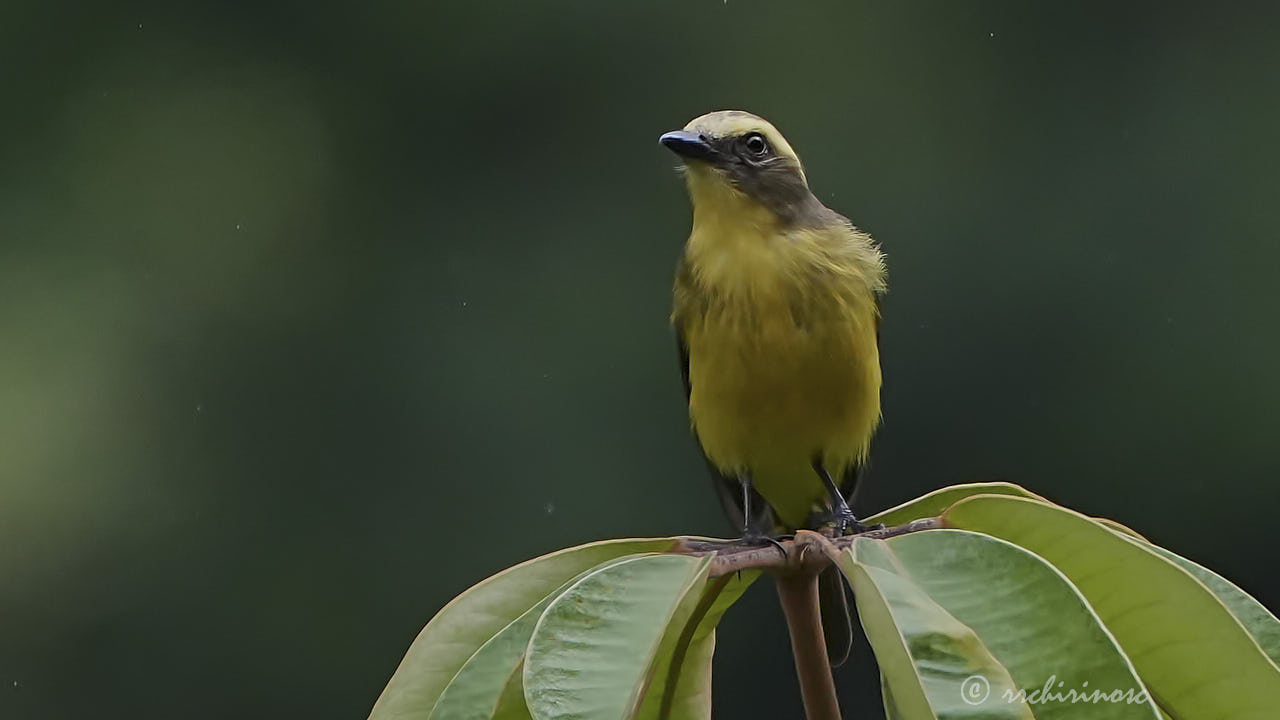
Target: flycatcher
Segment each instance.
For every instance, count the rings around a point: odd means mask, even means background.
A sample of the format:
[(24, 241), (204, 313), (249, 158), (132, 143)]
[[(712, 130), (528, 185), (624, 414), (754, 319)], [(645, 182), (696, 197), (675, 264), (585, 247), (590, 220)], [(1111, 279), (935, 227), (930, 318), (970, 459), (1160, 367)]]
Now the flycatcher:
[(818, 200), (810, 190), (800, 159), (775, 127), (760, 117), (742, 111), (719, 111), (696, 118), (682, 130), (662, 134), (660, 143), (681, 157), (693, 209), (692, 230), (678, 264), (672, 313), (692, 427), (712, 472), (721, 501), (747, 540), (766, 542), (769, 534), (832, 523), (842, 535), (860, 527), (848, 504), (880, 419), (879, 298), (886, 290), (885, 259), (872, 238)]

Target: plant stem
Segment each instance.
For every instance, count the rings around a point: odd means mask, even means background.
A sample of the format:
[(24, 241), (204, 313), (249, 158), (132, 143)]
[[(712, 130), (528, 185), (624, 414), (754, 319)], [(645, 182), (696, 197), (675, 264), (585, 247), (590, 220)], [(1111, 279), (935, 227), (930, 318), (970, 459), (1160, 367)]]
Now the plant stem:
[[(799, 544), (816, 542), (817, 534), (809, 531), (799, 531), (795, 540), (784, 540), (779, 544), (786, 551), (785, 555), (773, 546), (756, 546), (736, 545), (728, 541), (712, 540), (706, 538), (684, 537), (670, 552), (699, 555), (715, 554), (709, 577), (715, 578), (748, 570), (763, 570), (773, 572), (806, 570), (819, 571), (831, 563), (829, 552), (847, 547), (858, 537), (881, 539), (942, 527), (939, 518), (924, 518), (906, 524), (828, 540), (807, 552), (793, 552)], [(814, 536), (804, 541), (805, 536)]]
[(795, 573), (781, 573), (777, 575), (777, 588), (790, 635), (794, 659), (807, 720), (842, 720), (833, 678), (827, 657), (818, 601), (818, 574), (804, 570)]
[[(868, 531), (857, 535), (833, 538), (812, 531), (798, 530), (794, 538), (765, 546), (693, 537), (682, 538), (670, 552), (697, 555), (714, 555), (708, 576), (719, 579), (746, 570), (762, 570), (774, 575), (791, 640), (794, 659), (807, 720), (841, 720), (839, 706), (827, 653), (819, 603), (818, 575), (859, 537), (881, 539), (942, 527), (940, 518), (924, 518), (899, 526)], [(669, 712), (671, 704), (668, 697), (664, 697), (662, 711)], [(667, 694), (673, 693), (675, 678), (668, 679)], [(683, 652), (687, 650), (688, 638), (682, 636)], [(684, 633), (692, 633), (687, 626)]]

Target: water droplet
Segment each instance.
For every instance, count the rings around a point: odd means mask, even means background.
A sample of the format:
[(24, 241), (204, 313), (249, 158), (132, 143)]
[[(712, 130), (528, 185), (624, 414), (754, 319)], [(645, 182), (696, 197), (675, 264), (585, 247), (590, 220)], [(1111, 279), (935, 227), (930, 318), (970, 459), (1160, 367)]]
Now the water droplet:
[(994, 38), (995, 34), (994, 32), (990, 32), (989, 34), (989, 38)]
[(240, 223), (236, 223), (235, 226), (234, 225), (236, 231), (237, 231), (241, 230), (241, 226), (242, 227)]
[(551, 502), (547, 502), (544, 506), (544, 510), (546, 514), (550, 515), (554, 512), (555, 508), (554, 504)]
[(198, 403), (195, 407), (195, 411), (198, 413), (202, 413), (203, 411), (203, 405)]

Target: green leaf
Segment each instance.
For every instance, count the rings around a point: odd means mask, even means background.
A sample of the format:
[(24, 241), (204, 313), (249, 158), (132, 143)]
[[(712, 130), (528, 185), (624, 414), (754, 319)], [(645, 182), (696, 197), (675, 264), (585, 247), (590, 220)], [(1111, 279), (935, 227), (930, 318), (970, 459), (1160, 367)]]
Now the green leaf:
[(980, 717), (984, 720), (1033, 720), (1029, 706), (1017, 700), (992, 702), (988, 698), (1003, 698), (1005, 691), (1016, 695), (1017, 689), (1005, 668), (993, 657), (976, 634), (930, 598), (899, 566), (887, 542), (858, 537), (850, 548), (836, 553), (835, 560), (853, 586), (860, 620), (874, 651), (889, 690), (885, 704), (896, 707), (900, 720), (954, 719)]
[(493, 720), (533, 720), (525, 701), (523, 689), (523, 657), (512, 672), (499, 698), (497, 706), (493, 714)]
[(724, 576), (708, 582), (690, 617), (683, 627), (671, 652), (660, 654), (653, 672), (653, 679), (637, 717), (643, 720), (704, 720), (711, 717), (711, 681), (716, 627), (726, 611), (760, 575), (760, 571), (748, 571)]
[(527, 651), (523, 678), (526, 701), (535, 720), (558, 718), (590, 718), (594, 720), (623, 720), (633, 717), (639, 707), (655, 656), (670, 634), (671, 621), (687, 611), (686, 597), (695, 602), (710, 566), (711, 558), (679, 555), (651, 555), (629, 559), (586, 575), (553, 601), (539, 620)]
[(1093, 520), (1121, 534), (1149, 543), (1146, 538), (1136, 531), (1116, 521), (1107, 518), (1099, 517), (1094, 517)]
[[(1059, 572), (1036, 555), (1006, 541), (983, 534), (954, 530), (939, 530), (901, 536), (887, 541), (894, 568), (958, 621), (973, 631), (992, 656), (1006, 669), (1039, 720), (1157, 720), (1156, 707), (1122, 651), (1075, 587)], [(1094, 693), (1121, 701), (1077, 702), (1077, 696), (1094, 697)], [(1009, 702), (992, 688), (991, 698), (979, 707)]]
[(510, 623), (569, 580), (583, 572), (604, 562), (629, 554), (667, 551), (675, 545), (675, 539), (630, 539), (598, 542), (560, 551), (525, 562), (484, 580), (450, 602), (426, 626), (415, 640), (372, 710), (369, 720), (426, 720), (440, 695), (450, 681), (480, 647)]
[(886, 679), (882, 673), (880, 676), (880, 682), (882, 695), (882, 699), (886, 720), (902, 720), (902, 714), (898, 710), (894, 701)]
[(1178, 564), (1078, 513), (1032, 500), (1003, 496), (977, 496), (961, 501), (945, 512), (946, 524), (1004, 538), (1039, 555), (1063, 572), (1077, 587), (1121, 645), (1161, 707), (1178, 720), (1262, 720), (1276, 717), (1280, 703), (1280, 670), (1211, 590)]
[(1218, 574), (1168, 550), (1143, 541), (1134, 540), (1144, 547), (1174, 562), (1195, 577), (1215, 595), (1244, 627), (1273, 662), (1280, 665), (1280, 621), (1252, 596)]
[(521, 665), (526, 648), (536, 623), (546, 606), (555, 596), (551, 595), (525, 613), (484, 644), (468, 661), (443, 691), (430, 715), (430, 720), (489, 720), (495, 715), (504, 690), (507, 686), (515, 669)]
[(430, 720), (490, 720), (496, 713), (505, 688), (509, 685), (512, 675), (521, 664), (536, 623), (552, 600), (586, 574), (634, 556), (623, 556), (625, 558), (608, 561), (562, 585), (491, 638), (472, 655), (444, 689), (430, 715)]
[(937, 516), (953, 504), (967, 497), (983, 494), (1011, 495), (1039, 499), (1044, 499), (1015, 484), (1004, 482), (991, 482), (956, 485), (936, 490), (918, 498), (867, 518), (863, 522), (870, 524), (882, 523), (888, 526), (902, 525), (915, 520)]

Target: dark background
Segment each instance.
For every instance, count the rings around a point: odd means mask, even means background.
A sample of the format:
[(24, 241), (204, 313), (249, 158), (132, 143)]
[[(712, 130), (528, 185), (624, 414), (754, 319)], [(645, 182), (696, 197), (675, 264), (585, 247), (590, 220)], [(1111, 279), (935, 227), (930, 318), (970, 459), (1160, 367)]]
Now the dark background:
[[(449, 598), (490, 573), (545, 551), (604, 537), (727, 533), (687, 428), (667, 318), (673, 264), (690, 222), (685, 192), (656, 136), (714, 108), (746, 108), (774, 120), (802, 155), (817, 194), (881, 240), (891, 268), (883, 331), (885, 422), (860, 510), (869, 513), (956, 481), (1008, 479), (1080, 510), (1116, 518), (1231, 577), (1272, 607), (1280, 606), (1274, 559), (1280, 396), (1277, 271), (1280, 175), (1277, 10), (1242, 4), (670, 0), (661, 2), (135, 3), (99, 6), (8, 0), (0, 8), (0, 718), (363, 718), (420, 626)], [(717, 660), (716, 699), (721, 717), (798, 717), (799, 703), (777, 603), (764, 582), (726, 619)], [(877, 718), (879, 699), (866, 650), (838, 676), (848, 714)]]

